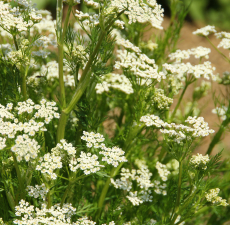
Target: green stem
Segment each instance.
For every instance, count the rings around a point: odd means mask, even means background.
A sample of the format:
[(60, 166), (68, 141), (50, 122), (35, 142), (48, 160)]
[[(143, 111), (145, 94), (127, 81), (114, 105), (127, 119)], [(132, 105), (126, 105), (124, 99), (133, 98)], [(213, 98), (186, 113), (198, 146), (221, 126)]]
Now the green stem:
[(18, 164), (15, 154), (12, 152), (13, 160), (14, 160), (14, 164), (16, 171), (19, 183), (20, 191), (20, 195), (21, 199), (25, 199), (25, 191), (23, 179), (22, 179), (20, 170)]
[(61, 201), (60, 207), (62, 208), (62, 207), (64, 203), (70, 188), (73, 183), (70, 181), (69, 182), (69, 183), (62, 198)]
[(16, 50), (18, 51), (19, 50), (17, 42), (16, 37), (17, 36), (13, 35), (13, 38)]
[(62, 138), (63, 140), (64, 138), (65, 132), (65, 128), (68, 117), (68, 116), (62, 109), (61, 115), (59, 119), (59, 122), (57, 131), (57, 135), (56, 140), (58, 144)]
[(208, 41), (219, 54), (229, 63), (230, 63), (230, 59), (228, 58), (226, 57), (228, 56), (226, 56), (213, 44), (207, 36), (206, 37), (206, 38)]
[(174, 117), (179, 107), (183, 97), (187, 88), (189, 84), (186, 82), (185, 86), (181, 94), (176, 106), (174, 109), (170, 119), (172, 122), (172, 120)]
[(67, 122), (67, 118), (69, 114), (73, 109), (77, 103), (87, 87), (90, 81), (90, 73), (88, 73), (90, 69), (95, 56), (98, 52), (101, 44), (106, 33), (107, 32), (102, 32), (100, 36), (99, 40), (94, 50), (94, 51), (90, 57), (88, 62), (82, 74), (82, 75), (81, 79), (73, 96), (67, 108), (63, 109), (60, 117), (58, 126), (57, 135), (57, 142), (64, 138), (66, 122)]
[(27, 99), (27, 93), (26, 78), (26, 74), (24, 75), (22, 75), (22, 84), (21, 88), (22, 86), (22, 90), (23, 100), (26, 101)]
[(171, 221), (170, 225), (173, 225), (178, 215), (178, 213), (180, 205), (181, 188), (182, 182), (182, 161), (179, 161), (179, 173), (178, 184), (177, 195), (175, 207), (174, 211), (174, 215)]
[[(227, 119), (222, 122), (220, 127), (219, 129), (212, 140), (210, 144), (206, 153), (206, 154), (210, 155), (215, 145), (219, 142), (222, 135), (225, 129), (230, 122), (230, 117), (227, 118)], [(229, 103), (228, 111), (230, 112), (230, 105)]]

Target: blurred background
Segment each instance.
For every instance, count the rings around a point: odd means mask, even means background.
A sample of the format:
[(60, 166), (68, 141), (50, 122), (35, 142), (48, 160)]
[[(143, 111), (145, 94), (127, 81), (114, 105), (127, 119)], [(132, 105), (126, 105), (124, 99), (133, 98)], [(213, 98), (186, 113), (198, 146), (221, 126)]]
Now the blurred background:
[[(230, 30), (230, 0), (181, 0), (181, 2), (183, 2), (187, 5), (191, 4), (189, 10), (189, 12), (186, 18), (187, 21), (197, 24), (198, 26), (202, 26), (205, 24), (214, 25), (218, 27), (223, 30)], [(32, 2), (36, 3), (38, 9), (43, 9), (45, 8), (52, 12), (54, 18), (55, 18), (56, 0), (32, 0)], [(165, 16), (170, 16), (170, 12), (169, 7), (170, 1), (175, 1), (173, 0), (157, 0), (158, 3), (161, 4), (165, 11)]]

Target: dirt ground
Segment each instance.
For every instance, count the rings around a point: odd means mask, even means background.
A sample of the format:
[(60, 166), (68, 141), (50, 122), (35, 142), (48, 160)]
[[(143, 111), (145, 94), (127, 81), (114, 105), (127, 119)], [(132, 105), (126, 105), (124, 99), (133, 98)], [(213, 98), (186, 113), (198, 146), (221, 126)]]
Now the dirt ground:
[[(209, 60), (216, 69), (216, 73), (219, 73), (220, 75), (227, 70), (230, 71), (230, 67), (229, 63), (225, 61), (223, 57), (218, 53), (216, 51), (206, 39), (206, 38), (198, 36), (192, 34), (192, 32), (203, 26), (198, 27), (197, 25), (192, 24), (186, 21), (181, 31), (181, 35), (177, 45), (178, 49), (184, 50), (194, 48), (200, 46), (206, 47), (211, 49)], [(216, 115), (211, 112), (214, 107), (213, 97), (211, 93), (210, 93), (199, 102), (199, 108), (205, 106), (205, 107), (201, 114), (209, 125), (209, 127), (217, 131), (219, 126), (221, 122)], [(224, 148), (223, 156), (230, 156), (230, 133), (226, 133), (225, 135), (213, 151), (213, 154), (215, 154)], [(207, 137), (203, 142), (195, 151), (203, 154), (206, 152), (210, 142), (210, 137)], [(220, 90), (224, 92), (224, 86), (220, 85), (213, 81), (213, 91), (216, 91), (216, 95), (220, 93)], [(188, 89), (185, 95), (184, 103), (182, 103), (182, 108), (186, 101), (191, 101), (191, 90)], [(219, 43), (221, 41), (212, 34), (209, 38), (216, 47)], [(163, 23), (163, 27), (167, 28), (169, 24), (169, 19), (165, 18)], [(189, 61), (193, 64), (198, 64), (198, 60), (193, 57)], [(229, 56), (229, 51), (222, 48), (220, 50), (227, 56)], [(175, 101), (171, 109), (175, 106), (176, 101)], [(217, 29), (218, 32), (222, 31)], [(227, 97), (230, 98), (230, 96)]]

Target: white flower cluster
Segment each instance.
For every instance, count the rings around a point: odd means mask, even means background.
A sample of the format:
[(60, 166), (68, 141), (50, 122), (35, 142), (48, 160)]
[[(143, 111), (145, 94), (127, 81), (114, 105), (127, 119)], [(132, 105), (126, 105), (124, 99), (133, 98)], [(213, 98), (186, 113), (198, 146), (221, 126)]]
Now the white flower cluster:
[(119, 90), (127, 94), (130, 94), (134, 92), (132, 86), (131, 82), (129, 80), (125, 75), (121, 74), (110, 73), (110, 74), (103, 75), (101, 78), (101, 83), (97, 83), (96, 88), (95, 86), (96, 92), (97, 94), (101, 94), (104, 92), (108, 92), (110, 88), (118, 89)]
[(186, 50), (176, 50), (176, 52), (169, 54), (170, 61), (171, 60), (176, 60), (176, 63), (182, 63), (180, 62), (184, 59), (189, 59), (190, 57), (190, 55), (194, 55), (194, 57), (199, 59), (203, 57), (206, 59), (210, 58), (209, 57), (209, 52), (210, 54), (211, 50), (210, 48), (207, 48), (200, 46), (199, 47)]
[(104, 136), (98, 133), (90, 132), (83, 131), (83, 136), (80, 138), (88, 143), (85, 145), (89, 148), (93, 147), (102, 149), (103, 150), (98, 153), (104, 156), (102, 159), (102, 161), (106, 161), (107, 163), (112, 165), (116, 168), (119, 164), (119, 162), (127, 162), (127, 160), (124, 155), (125, 153), (123, 150), (117, 147), (107, 148), (104, 143), (100, 144), (100, 143), (104, 141)]
[[(45, 77), (48, 79), (46, 80), (53, 82), (59, 78), (58, 67), (58, 63), (55, 61), (50, 61), (52, 62), (48, 62), (46, 65), (42, 65), (40, 72), (37, 72), (28, 78), (28, 83), (38, 85), (40, 81), (40, 76)], [(63, 69), (64, 71), (64, 73), (66, 73), (63, 78), (66, 86), (74, 87), (75, 85), (74, 76), (69, 74), (68, 75), (69, 70), (66, 65)]]
[(44, 204), (43, 203), (41, 209), (37, 207), (35, 209), (35, 207), (24, 200), (20, 200), (19, 205), (15, 207), (15, 215), (22, 218), (13, 220), (14, 224), (23, 225), (47, 224), (54, 225), (58, 224), (59, 225), (95, 225), (96, 223), (92, 221), (91, 221), (87, 219), (89, 218), (85, 217), (79, 219), (75, 222), (71, 222), (71, 216), (75, 214), (77, 209), (71, 206), (73, 205), (69, 204), (64, 204), (61, 208), (59, 203), (49, 208)]
[(30, 31), (32, 36), (37, 32), (42, 35), (43, 34), (48, 32), (47, 38), (48, 37), (51, 41), (52, 39), (52, 44), (56, 43), (56, 32), (55, 27), (56, 21), (52, 19), (51, 12), (46, 10), (38, 10), (38, 14), (39, 13), (43, 16), (40, 22), (35, 24), (34, 25), (31, 29)]
[(215, 26), (211, 26), (210, 25), (206, 26), (195, 31), (192, 33), (196, 35), (207, 36), (212, 33), (216, 33)]
[(163, 196), (167, 195), (167, 191), (165, 190), (167, 186), (166, 183), (161, 183), (160, 181), (156, 180), (154, 182), (153, 180), (154, 190), (155, 193), (165, 195)]
[(125, 48), (133, 51), (137, 53), (141, 53), (141, 52), (140, 48), (136, 46), (131, 42), (130, 41), (123, 38), (119, 30), (115, 29), (113, 29), (111, 33), (113, 37), (115, 37), (116, 44), (121, 46)]
[(125, 29), (124, 28), (125, 23), (124, 22), (120, 20), (116, 20), (114, 23), (114, 27), (115, 26), (121, 29)]
[(158, 107), (156, 108), (163, 109), (169, 109), (170, 105), (173, 103), (173, 99), (168, 97), (164, 95), (164, 91), (163, 89), (159, 89), (155, 88), (155, 91), (153, 97), (153, 103)]
[(54, 154), (47, 153), (42, 157), (40, 157), (39, 161), (39, 165), (36, 166), (36, 170), (41, 171), (41, 173), (46, 174), (52, 179), (55, 180), (57, 177), (56, 172), (55, 174), (54, 170), (62, 168), (62, 166), (61, 157)]
[[(31, 100), (29, 99), (23, 102), (18, 102), (17, 106), (13, 109), (13, 105), (10, 103), (5, 107), (1, 105), (0, 108), (0, 134), (4, 136), (8, 136), (8, 138), (15, 138), (15, 136), (18, 132), (22, 132), (22, 131), (30, 136), (34, 136), (36, 132), (42, 131), (46, 131), (46, 129), (44, 125), (44, 123), (48, 124), (53, 118), (59, 118), (59, 113), (55, 112), (59, 109), (57, 107), (53, 107), (57, 104), (54, 102), (46, 102), (46, 100), (41, 100), (40, 104), (36, 104)], [(32, 119), (31, 119), (27, 122), (21, 123), (23, 122), (19, 122), (18, 118), (15, 118), (13, 114), (8, 111), (14, 111), (17, 115), (18, 116), (24, 113), (31, 114)], [(12, 121), (4, 121), (7, 119), (14, 120)], [(39, 122), (35, 121), (34, 118), (39, 120), (39, 121)], [(44, 119), (44, 122), (40, 121), (41, 119)]]
[(82, 24), (85, 28), (85, 26), (88, 27), (88, 26), (91, 27), (97, 26), (99, 23), (99, 14), (91, 14), (93, 15), (86, 13), (84, 13), (80, 11), (76, 10), (76, 12), (75, 17), (78, 18), (79, 21), (82, 21)]
[(156, 167), (157, 171), (158, 169), (158, 173), (159, 175), (162, 180), (163, 181), (167, 181), (168, 177), (168, 175), (171, 173), (169, 172), (171, 171), (167, 170), (166, 165), (162, 164), (158, 161), (157, 160)]
[(192, 53), (188, 50), (182, 50), (178, 49), (177, 51), (176, 49), (176, 52), (169, 54), (170, 61), (171, 60), (176, 60), (176, 63), (180, 63), (183, 59), (189, 59), (190, 57), (190, 53)]
[(226, 200), (227, 199), (221, 199), (223, 198), (218, 196), (220, 189), (218, 188), (214, 188), (216, 189), (210, 189), (207, 193), (206, 191), (205, 197), (207, 201), (212, 203), (215, 204), (215, 203), (220, 206), (225, 206), (229, 205)]
[(191, 74), (196, 78), (200, 78), (202, 75), (205, 79), (209, 80), (210, 78), (215, 81), (216, 80), (216, 76), (212, 73), (215, 71), (215, 67), (212, 67), (211, 62), (207, 61), (206, 61), (202, 64), (194, 65), (194, 66), (189, 63), (189, 62), (185, 64), (186, 63), (181, 63), (169, 64), (167, 63), (163, 64), (163, 68), (167, 71), (171, 73), (177, 77), (177, 79), (181, 80), (181, 81), (185, 80), (185, 76), (189, 75), (187, 74)]
[(112, 1), (111, 2), (111, 7), (113, 7), (117, 8), (119, 12), (125, 10), (124, 14), (128, 16), (129, 20), (129, 24), (137, 22), (142, 23), (149, 23), (154, 27), (159, 29), (163, 29), (161, 25), (163, 21), (163, 9), (161, 9), (161, 6), (156, 3), (156, 0), (147, 0), (147, 4), (142, 0), (114, 0)]
[(67, 143), (65, 139), (61, 139), (60, 142), (61, 143), (58, 143), (56, 147), (51, 150), (53, 153), (55, 150), (55, 153), (58, 148), (59, 153), (60, 155), (60, 150), (62, 150), (66, 151), (69, 156), (74, 156), (76, 154), (76, 150), (71, 143)]
[(220, 32), (215, 34), (217, 38), (222, 39), (218, 46), (217, 46), (218, 48), (223, 47), (225, 49), (230, 49), (230, 33), (226, 32)]
[(96, 9), (99, 8), (100, 4), (97, 2), (92, 1), (94, 0), (84, 0), (84, 2), (87, 6), (92, 7)]
[(35, 187), (31, 186), (27, 186), (28, 195), (34, 198), (39, 198), (39, 197), (43, 199), (43, 201), (45, 201), (46, 195), (49, 191), (49, 189), (45, 186), (44, 182), (42, 185), (35, 185)]
[(90, 173), (94, 173), (98, 172), (101, 168), (105, 166), (99, 164), (98, 157), (97, 155), (93, 155), (90, 153), (86, 153), (82, 151), (81, 152), (80, 157), (76, 159), (73, 157), (70, 161), (70, 165), (69, 163), (70, 169), (71, 171), (76, 172), (77, 169), (79, 168), (83, 171), (85, 175), (89, 175)]
[(202, 154), (197, 153), (197, 155), (193, 155), (191, 159), (190, 160), (190, 164), (196, 168), (197, 168), (197, 167), (202, 169), (205, 170), (207, 169), (207, 165), (206, 165), (210, 160), (208, 155), (203, 156)]
[[(116, 188), (117, 188), (128, 191), (130, 196), (126, 196), (132, 203), (134, 205), (138, 205), (141, 203), (146, 202), (150, 202), (152, 201), (151, 190), (148, 189), (154, 186), (154, 185), (150, 180), (151, 175), (152, 175), (145, 164), (141, 163), (140, 165), (139, 163), (140, 169), (138, 170), (132, 169), (131, 171), (128, 169), (122, 168), (120, 173), (121, 177), (120, 179), (113, 180), (115, 179), (111, 178), (111, 184)], [(132, 188), (132, 181), (136, 181), (138, 185), (142, 190), (138, 192), (137, 191), (133, 192), (130, 192)]]
[(40, 146), (36, 140), (32, 139), (30, 139), (28, 135), (24, 134), (17, 136), (17, 137), (15, 141), (16, 144), (12, 147), (11, 146), (11, 151), (15, 153), (17, 158), (18, 163), (19, 162), (23, 160), (23, 157), (26, 162), (31, 161), (29, 160), (34, 159), (37, 157)]
[(181, 125), (177, 125), (174, 123), (168, 124), (170, 123), (165, 122), (158, 117), (159, 116), (151, 115), (147, 115), (141, 117), (140, 121), (145, 123), (146, 126), (154, 126), (158, 128), (163, 128), (159, 131), (164, 134), (167, 134), (169, 138), (173, 138), (173, 141), (180, 143), (184, 140), (188, 139), (189, 140), (190, 140), (192, 136), (193, 138), (200, 137), (208, 136), (209, 134), (214, 133), (214, 130), (210, 129), (209, 130), (208, 123), (204, 122), (204, 118), (202, 117), (193, 117), (189, 116), (185, 122), (186, 122), (193, 125), (193, 128), (185, 125), (179, 124)]
[(226, 120), (227, 118), (227, 114), (226, 116), (228, 108), (229, 107), (227, 107), (223, 105), (221, 107), (217, 107), (211, 111), (213, 112), (211, 113), (217, 114), (222, 120)]
[(116, 69), (121, 69), (125, 70), (128, 69), (132, 72), (138, 77), (155, 79), (160, 82), (161, 80), (166, 78), (163, 72), (158, 72), (158, 67), (155, 63), (154, 59), (150, 59), (144, 54), (137, 54), (133, 52), (129, 52), (126, 50), (117, 50), (117, 58), (121, 61), (116, 61), (114, 67)]
[(142, 201), (141, 199), (137, 197), (137, 191), (133, 192), (129, 192), (129, 194), (130, 195), (126, 196), (134, 206), (136, 206), (143, 203), (143, 199)]
[[(12, 8), (10, 4), (2, 2), (1, 0), (0, 5), (0, 26), (5, 30), (10, 33), (20, 32), (23, 31), (27, 31), (27, 29), (33, 26), (33, 24), (41, 20), (42, 18), (40, 14), (37, 14), (37, 11), (33, 8), (31, 2), (27, 5), (19, 4), (23, 2), (22, 1), (18, 1), (18, 3), (19, 7), (14, 7)], [(29, 19), (23, 18), (24, 16), (22, 12), (23, 12), (25, 7), (28, 12), (29, 12)]]
[(4, 138), (0, 137), (0, 150), (4, 149), (6, 146), (6, 138)]

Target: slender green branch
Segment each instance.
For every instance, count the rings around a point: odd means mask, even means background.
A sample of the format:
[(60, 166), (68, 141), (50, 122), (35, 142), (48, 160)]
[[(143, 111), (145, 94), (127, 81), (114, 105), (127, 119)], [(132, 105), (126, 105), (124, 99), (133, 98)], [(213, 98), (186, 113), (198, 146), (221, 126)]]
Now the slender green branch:
[(229, 63), (230, 63), (230, 59), (219, 50), (210, 40), (206, 35), (206, 38), (208, 41), (219, 54)]
[(12, 152), (13, 160), (14, 160), (14, 164), (16, 171), (19, 183), (20, 191), (20, 195), (21, 199), (25, 199), (25, 191), (24, 184), (21, 174), (18, 164), (15, 154)]
[(206, 153), (206, 154), (210, 155), (215, 145), (219, 142), (224, 131), (227, 126), (230, 122), (230, 117), (228, 118), (222, 122), (220, 127), (219, 129), (212, 140), (210, 144)]
[(67, 194), (68, 194), (71, 187), (73, 183), (74, 182), (69, 181), (69, 183), (62, 198), (61, 201), (60, 207), (62, 208), (63, 205), (67, 196)]
[(22, 92), (24, 102), (26, 99), (27, 101), (27, 93), (26, 78), (26, 74), (23, 75), (22, 73), (22, 86), (21, 84), (22, 91), (21, 89)]
[(13, 35), (14, 44), (17, 51), (19, 50), (17, 42), (16, 37), (17, 36)]
[(178, 215), (178, 213), (180, 205), (181, 188), (182, 182), (182, 161), (179, 161), (179, 175), (178, 182), (177, 195), (175, 207), (174, 211), (174, 215), (171, 221), (170, 225), (173, 225)]
[(174, 109), (170, 119), (171, 121), (173, 119), (179, 107), (184, 95), (187, 88), (189, 84), (187, 83), (186, 83), (184, 88), (183, 89), (183, 90), (177, 103), (176, 107)]

